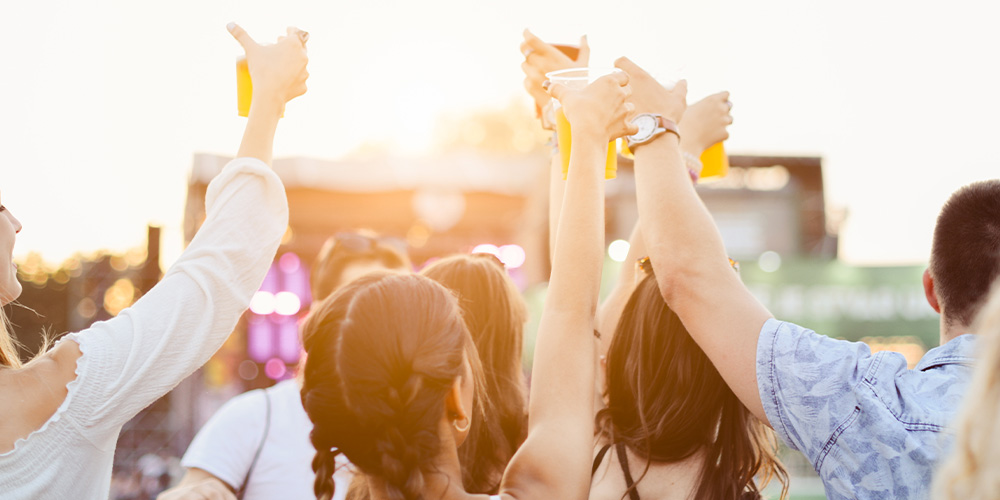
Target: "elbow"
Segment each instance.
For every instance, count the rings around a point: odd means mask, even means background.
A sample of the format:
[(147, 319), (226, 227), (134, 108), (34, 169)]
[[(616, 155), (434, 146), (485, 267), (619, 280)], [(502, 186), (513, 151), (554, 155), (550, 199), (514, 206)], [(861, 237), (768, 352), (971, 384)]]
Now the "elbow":
[(690, 297), (696, 294), (699, 283), (704, 283), (703, 278), (699, 274), (694, 267), (678, 266), (669, 266), (661, 270), (660, 268), (655, 269), (657, 283), (661, 295), (665, 302), (673, 308), (681, 301), (685, 298)]

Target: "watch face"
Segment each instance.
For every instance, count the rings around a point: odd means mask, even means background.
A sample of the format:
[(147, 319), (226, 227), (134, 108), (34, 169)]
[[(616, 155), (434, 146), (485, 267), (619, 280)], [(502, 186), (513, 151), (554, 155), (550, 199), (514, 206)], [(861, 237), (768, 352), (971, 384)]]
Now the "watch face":
[(638, 132), (630, 137), (633, 142), (642, 142), (649, 139), (651, 137), (657, 126), (657, 120), (654, 116), (646, 114), (642, 114), (635, 117), (632, 123), (638, 126)]

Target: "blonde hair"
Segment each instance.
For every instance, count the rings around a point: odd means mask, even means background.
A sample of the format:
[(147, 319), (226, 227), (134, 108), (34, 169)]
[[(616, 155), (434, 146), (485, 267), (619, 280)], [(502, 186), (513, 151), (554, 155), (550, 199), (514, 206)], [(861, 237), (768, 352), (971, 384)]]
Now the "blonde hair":
[(2, 308), (0, 308), (0, 367), (21, 368), (22, 364), (18, 355), (16, 342), (12, 337), (10, 331), (9, 322)]
[(990, 300), (981, 311), (975, 324), (973, 331), (979, 334), (977, 349), (979, 356), (962, 408), (955, 421), (956, 438), (952, 452), (942, 464), (934, 485), (933, 498), (952, 500), (994, 499), (1000, 489), (1000, 422), (996, 419), (1000, 411), (1000, 279), (993, 286)]

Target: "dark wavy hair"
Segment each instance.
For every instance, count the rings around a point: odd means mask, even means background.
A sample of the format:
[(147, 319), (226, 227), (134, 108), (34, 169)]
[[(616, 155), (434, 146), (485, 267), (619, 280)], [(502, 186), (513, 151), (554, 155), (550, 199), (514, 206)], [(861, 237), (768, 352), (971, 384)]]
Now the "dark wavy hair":
[(482, 412), (481, 366), (454, 295), (441, 285), (423, 276), (373, 273), (352, 282), (321, 302), (308, 316), (302, 330), (307, 357), (301, 394), (304, 407), (314, 426), (309, 438), (317, 451), (312, 464), (316, 475), (313, 491), (320, 500), (332, 499), (337, 455), (343, 453), (365, 476), (383, 483), (391, 500), (421, 500), (425, 474), (434, 472), (433, 464), (440, 451), (441, 441), (438, 428), (447, 394), (465, 369), (463, 359), (468, 359), (477, 387), (473, 413)]
[(651, 462), (676, 462), (687, 458), (703, 449), (708, 451), (695, 498), (734, 500), (757, 496), (759, 489), (753, 478), (759, 476), (763, 486), (776, 476), (783, 485), (782, 498), (787, 494), (788, 475), (776, 455), (777, 442), (773, 432), (751, 414), (729, 388), (708, 358), (690, 336), (676, 313), (664, 302), (654, 276), (648, 275), (639, 284), (624, 308), (606, 357), (606, 398), (609, 406), (599, 412), (596, 419), (598, 431), (614, 444), (623, 443), (631, 450), (646, 459), (646, 467), (630, 489), (635, 489), (647, 472)]
[(463, 482), (467, 493), (497, 494), (506, 465), (525, 439), (527, 432), (527, 404), (526, 385), (521, 363), (524, 325), (527, 320), (527, 312), (524, 300), (500, 261), (491, 254), (464, 254), (447, 257), (437, 261), (422, 270), (421, 274), (441, 283), (457, 295), (464, 319), (482, 361), (485, 378), (486, 391), (493, 410), (481, 420), (474, 420), (472, 430), (459, 450), (463, 473)]

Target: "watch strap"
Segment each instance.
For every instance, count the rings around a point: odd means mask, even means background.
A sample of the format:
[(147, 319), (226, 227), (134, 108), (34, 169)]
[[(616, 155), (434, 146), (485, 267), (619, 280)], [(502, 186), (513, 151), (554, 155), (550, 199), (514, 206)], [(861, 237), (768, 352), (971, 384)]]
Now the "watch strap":
[(650, 136), (641, 141), (633, 141), (631, 136), (626, 136), (626, 139), (629, 149), (633, 151), (636, 146), (650, 142), (657, 137), (669, 132), (675, 135), (680, 139), (680, 134), (676, 123), (658, 114), (649, 114), (657, 120), (657, 126)]

